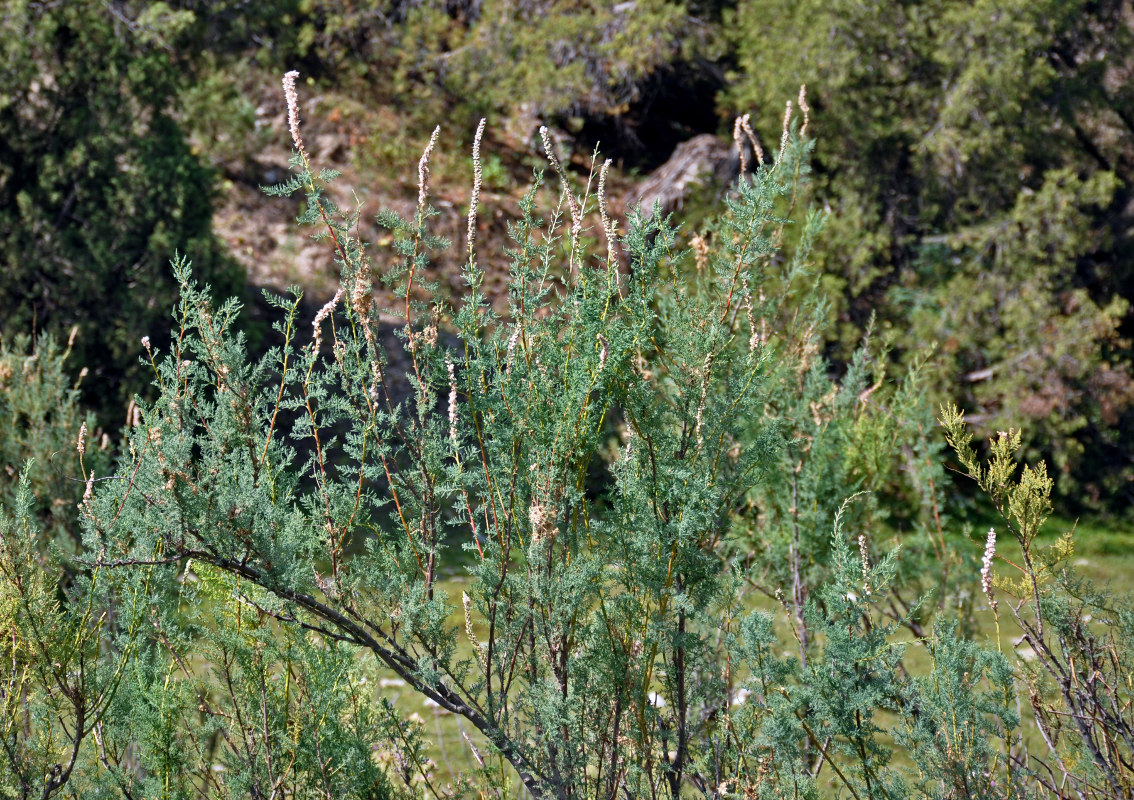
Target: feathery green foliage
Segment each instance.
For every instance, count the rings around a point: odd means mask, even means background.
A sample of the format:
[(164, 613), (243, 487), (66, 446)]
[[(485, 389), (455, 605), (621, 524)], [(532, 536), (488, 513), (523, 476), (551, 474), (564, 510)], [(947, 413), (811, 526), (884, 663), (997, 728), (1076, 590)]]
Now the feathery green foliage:
[[(111, 439), (97, 428), (94, 416), (79, 407), (79, 385), (86, 373), (72, 384), (64, 364), (72, 354), (71, 344), (62, 350), (50, 335), (44, 335), (33, 345), (26, 336), (0, 342), (0, 426), (5, 431), (0, 440), (0, 504), (10, 509), (16, 509), (22, 476), (26, 478), (35, 513), (46, 530), (47, 540), (62, 543), (66, 538), (77, 544), (76, 507), (82, 497), (87, 477), (91, 474), (105, 475), (111, 459)], [(76, 454), (77, 446), (86, 450), (82, 464)]]
[[(182, 259), (174, 264), (181, 291), (169, 350), (146, 349), (157, 399), (139, 404), (117, 467), (80, 505), (82, 551), (69, 561), (43, 544), (26, 477), (2, 521), (0, 612), (5, 634), (0, 708), (5, 758), (0, 790), (11, 796), (312, 797), (512, 796), (516, 782), (535, 798), (679, 797), (814, 798), (833, 790), (856, 798), (1128, 797), (1130, 615), (1068, 572), (1069, 539), (1037, 549), (1053, 486), (1041, 466), (1013, 478), (1019, 435), (1002, 435), (982, 465), (957, 411), (943, 412), (947, 435), (965, 469), (992, 498), (1022, 551), (1021, 578), (994, 577), (992, 535), (979, 576), (974, 551), (958, 540), (939, 504), (940, 458), (917, 370), (887, 381), (885, 347), (869, 337), (839, 380), (819, 356), (825, 316), (808, 258), (823, 217), (792, 225), (811, 147), (794, 122), (775, 156), (741, 179), (697, 248), (684, 253), (668, 220), (634, 211), (620, 236), (589, 181), (581, 195), (551, 151), (512, 224), (510, 308), (500, 317), (485, 298), (476, 241), (465, 241), (467, 295), (456, 306), (437, 299), (420, 277), (441, 240), (429, 232), (428, 147), (419, 165), (420, 197), (412, 219), (383, 212), (395, 259), (380, 267), (330, 200), (297, 137), (293, 178), (270, 191), (307, 194), (304, 215), (339, 257), (343, 288), (311, 321), (299, 319), (301, 294), (270, 296), (281, 345), (250, 360), (233, 298), (216, 305)], [(443, 786), (428, 759), (421, 724), (382, 698), (380, 670), (469, 724), (480, 771)], [(999, 615), (998, 590), (1044, 673), (975, 640), (976, 614)], [(441, 571), (458, 564), (469, 573), (466, 593), (450, 596)], [(1018, 705), (1026, 696), (1047, 751), (1028, 741)], [(602, 246), (592, 251), (583, 225), (593, 204), (600, 208)], [(385, 332), (390, 321), (406, 358), (403, 391)], [(392, 290), (393, 306), (377, 307), (375, 284)]]

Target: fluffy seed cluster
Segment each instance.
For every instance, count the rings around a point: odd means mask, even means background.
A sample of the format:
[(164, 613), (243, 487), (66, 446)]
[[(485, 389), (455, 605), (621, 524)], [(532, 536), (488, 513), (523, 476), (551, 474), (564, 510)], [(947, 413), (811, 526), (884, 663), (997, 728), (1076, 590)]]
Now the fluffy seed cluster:
[(532, 502), (529, 511), (529, 519), (531, 526), (533, 544), (541, 542), (549, 538), (553, 538), (557, 529), (554, 511), (537, 500)]

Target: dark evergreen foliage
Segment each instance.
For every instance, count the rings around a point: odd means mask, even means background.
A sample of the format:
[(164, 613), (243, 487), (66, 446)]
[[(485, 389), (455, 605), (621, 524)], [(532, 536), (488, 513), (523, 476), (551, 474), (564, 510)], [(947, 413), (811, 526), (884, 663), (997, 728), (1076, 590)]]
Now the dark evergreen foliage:
[[(847, 352), (872, 314), (906, 357), (935, 342), (939, 350), (927, 377), (936, 396), (961, 403), (985, 435), (1026, 421), (1026, 457), (1051, 460), (1058, 493), (1067, 507), (1131, 507), (1134, 387), (1131, 344), (1132, 182), (1134, 178), (1134, 97), (1127, 76), (1134, 65), (1134, 37), (1126, 6), (1120, 2), (897, 0), (889, 2), (751, 0), (739, 3), (729, 18), (739, 68), (725, 97), (741, 111), (778, 104), (801, 83), (807, 83), (818, 137), (816, 191), (835, 213), (816, 254), (838, 317), (838, 345)], [(777, 135), (770, 117), (761, 116), (762, 133)]]
[(227, 295), (240, 292), (240, 274), (211, 233), (212, 176), (191, 152), (182, 130), (169, 116), (180, 78), (169, 53), (167, 38), (176, 34), (178, 21), (157, 9), (135, 9), (118, 3), (5, 3), (0, 18), (0, 247), (0, 295), (4, 332), (50, 332), (61, 338), (77, 326), (71, 364), (90, 367), (91, 377), (84, 384), (85, 402), (118, 424), (129, 397), (146, 386), (137, 366), (138, 342), (145, 335), (161, 343), (168, 327), (168, 308), (178, 293), (165, 265), (178, 250), (194, 252), (201, 275)]

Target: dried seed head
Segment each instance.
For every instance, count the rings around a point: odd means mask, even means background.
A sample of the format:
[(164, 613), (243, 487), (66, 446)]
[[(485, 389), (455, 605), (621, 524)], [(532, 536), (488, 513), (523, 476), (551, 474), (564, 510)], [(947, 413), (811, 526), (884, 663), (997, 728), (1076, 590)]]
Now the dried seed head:
[(381, 362), (375, 358), (371, 365), (371, 382), (368, 393), (372, 400), (377, 401), (379, 397), (378, 387), (384, 383), (384, 376), (381, 367)]
[(703, 439), (702, 430), (703, 416), (705, 408), (709, 383), (714, 360), (714, 356), (710, 353), (706, 358), (702, 372), (702, 379), (701, 394), (695, 420), (695, 434), (697, 441), (697, 446), (699, 451), (703, 446)]
[(81, 503), (79, 507), (81, 508), (85, 507), (89, 509), (91, 504), (93, 485), (95, 474), (93, 470), (92, 470), (86, 482), (85, 489)]
[(607, 207), (607, 174), (610, 170), (610, 158), (602, 162), (602, 167), (599, 171), (599, 215), (602, 219), (602, 232), (607, 235), (607, 263), (611, 264), (615, 259), (615, 248), (618, 243), (618, 231), (610, 218), (610, 211)]
[(429, 171), (429, 160), (434, 149), (440, 133), (440, 126), (436, 126), (425, 149), (422, 154), (418, 167), (418, 185), (419, 189), (418, 206), (419, 210), (424, 209), (427, 196), (427, 178)]
[(529, 511), (529, 519), (532, 531), (532, 542), (535, 544), (554, 537), (557, 531), (554, 510), (536, 500), (531, 503)]
[(87, 434), (87, 426), (85, 420), (81, 425), (77, 441), (77, 448), (78, 452), (82, 457), (85, 453), (85, 441)]
[(760, 335), (755, 323), (754, 311), (748, 276), (746, 274), (743, 279), (743, 294), (746, 316), (750, 328), (749, 347), (750, 353), (754, 353), (760, 343)]
[(369, 331), (369, 312), (372, 301), (373, 286), (372, 275), (369, 264), (364, 260), (351, 280), (350, 289), (350, 300), (353, 307), (359, 315), (361, 321), (365, 329)]
[(764, 152), (758, 140), (750, 123), (750, 115), (746, 114), (740, 120), (741, 128), (752, 147), (757, 159), (758, 165), (763, 165), (764, 161)]
[(759, 165), (764, 163), (764, 154), (761, 146), (750, 124), (750, 114), (745, 114), (736, 118), (734, 122), (733, 137), (738, 153), (740, 161), (740, 172), (742, 176), (747, 170), (747, 155), (745, 147), (745, 139), (750, 145)]
[(790, 137), (790, 123), (793, 107), (792, 101), (788, 100), (786, 104), (783, 122), (783, 127), (777, 164), (783, 160)]
[(514, 353), (521, 331), (519, 325), (517, 325), (509, 339), (506, 351), (506, 374), (510, 374), (512, 366)]
[(858, 536), (858, 544), (860, 553), (864, 595), (868, 596), (871, 592), (870, 581), (869, 583), (870, 567), (867, 539), (863, 533)]
[(741, 138), (742, 129), (741, 128), (741, 117), (737, 116), (734, 122), (733, 135), (734, 144), (736, 146), (740, 162), (740, 175), (747, 173), (747, 160), (744, 145)]
[(285, 73), (282, 81), (288, 113), (288, 125), (296, 150), (303, 151), (303, 143), (300, 135), (297, 93), (295, 87), (296, 79), (300, 76), (298, 71), (293, 70)]
[(332, 314), (342, 296), (341, 286), (332, 298), (326, 303), (322, 307), (316, 315), (313, 321), (313, 349), (317, 354), (321, 347), (321, 325), (328, 316)]
[(445, 359), (447, 368), (450, 390), (448, 400), (448, 414), (450, 429), (450, 436), (455, 449), (459, 447), (457, 427), (457, 388), (454, 364), (447, 358)]
[(546, 126), (541, 126), (540, 134), (547, 159), (561, 180), (567, 200), (572, 219), (572, 237), (577, 237), (582, 225), (582, 213), (577, 200), (572, 192), (566, 175), (558, 159), (555, 154), (549, 130)]
[(462, 592), (462, 604), (464, 615), (466, 633), (473, 646), (482, 667), (487, 670), (487, 662), (483, 647), (475, 633), (472, 622), (471, 615), (471, 600), (467, 592)]
[(987, 535), (984, 553), (982, 558), (981, 579), (982, 590), (989, 601), (990, 606), (994, 611), (998, 605), (993, 593), (992, 572), (992, 564), (995, 556), (996, 542), (996, 533), (994, 528), (990, 527)]
[(694, 252), (695, 264), (698, 274), (705, 274), (708, 264), (709, 248), (706, 239), (699, 234), (691, 239), (690, 244)]
[(810, 108), (806, 101), (806, 86), (804, 83), (800, 88), (798, 99), (798, 106), (803, 115), (803, 123), (800, 129), (800, 136), (803, 137), (806, 133), (809, 121), (809, 114)]
[(470, 258), (473, 252), (475, 237), (475, 226), (482, 182), (481, 145), (486, 121), (483, 117), (479, 123), (474, 139), (472, 155), (474, 180), (467, 222), (467, 247)]

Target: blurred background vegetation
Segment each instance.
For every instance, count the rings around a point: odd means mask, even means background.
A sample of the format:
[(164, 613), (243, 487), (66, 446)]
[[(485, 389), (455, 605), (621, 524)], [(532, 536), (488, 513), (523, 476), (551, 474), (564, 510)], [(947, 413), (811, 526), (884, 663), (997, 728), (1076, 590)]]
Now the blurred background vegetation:
[[(167, 261), (180, 250), (220, 296), (299, 283), (316, 305), (332, 293), (336, 272), (325, 249), (296, 238), (288, 221), (299, 209), (258, 190), (284, 176), (289, 152), (278, 76), (299, 69), (305, 137), (317, 165), (347, 172), (340, 185), (366, 188), (335, 200), (362, 212), (361, 226), (379, 251), (388, 244), (370, 221), (379, 206), (408, 209), (415, 202), (416, 159), (435, 124), (446, 130), (431, 176), (441, 232), (459, 242), (470, 191), (468, 149), (478, 118), (488, 117), (484, 191), (496, 209), (477, 237), (504, 241), (508, 217), (538, 159), (538, 127), (547, 124), (564, 161), (585, 180), (595, 146), (616, 163), (607, 187), (621, 216), (649, 185), (675, 182), (666, 165), (682, 143), (708, 133), (727, 149), (735, 115), (749, 112), (765, 151), (777, 146), (785, 101), (807, 83), (816, 170), (809, 201), (832, 212), (816, 254), (832, 324), (826, 354), (840, 371), (870, 324), (896, 363), (930, 356), (923, 373), (935, 402), (957, 401), (982, 435), (1013, 426), (1028, 431), (1024, 457), (1050, 461), (1063, 512), (1127, 516), (1134, 500), (1134, 379), (1132, 373), (1134, 106), (1134, 13), (1128, 0), (790, 0), (293, 0), (57, 1), (0, 0), (0, 339), (13, 386), (31, 335), (67, 342), (69, 372), (89, 371), (67, 398), (66, 415), (93, 414), (114, 435), (134, 393), (148, 391), (139, 362), (143, 335), (164, 350), (176, 288)], [(675, 194), (690, 238), (704, 209), (719, 199), (723, 170), (706, 161), (701, 189)], [(434, 280), (457, 291), (460, 248), (432, 265)]]

